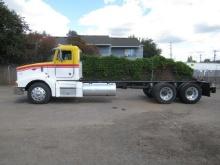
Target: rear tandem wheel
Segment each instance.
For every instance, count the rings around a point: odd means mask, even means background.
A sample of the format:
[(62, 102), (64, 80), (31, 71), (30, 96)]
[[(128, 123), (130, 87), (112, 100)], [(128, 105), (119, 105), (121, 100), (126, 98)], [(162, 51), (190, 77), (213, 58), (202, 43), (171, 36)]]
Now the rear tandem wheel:
[(196, 103), (201, 99), (202, 95), (202, 91), (201, 87), (197, 84), (193, 83), (186, 83), (180, 87), (178, 92), (179, 94), (180, 100), (185, 103), (188, 104), (194, 104)]
[(176, 98), (176, 90), (175, 86), (169, 83), (157, 83), (153, 88), (152, 92), (153, 96), (157, 102), (164, 104), (169, 104), (173, 102)]

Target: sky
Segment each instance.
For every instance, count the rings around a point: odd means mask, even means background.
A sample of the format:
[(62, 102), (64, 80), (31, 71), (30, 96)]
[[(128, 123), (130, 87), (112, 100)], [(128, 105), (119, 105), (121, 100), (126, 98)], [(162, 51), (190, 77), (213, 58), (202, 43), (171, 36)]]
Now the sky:
[(219, 50), (217, 53), (217, 59), (220, 60), (220, 2), (219, 0), (5, 0), (6, 5), (11, 9), (16, 11), (27, 22), (32, 30), (40, 32), (45, 31), (49, 34), (55, 36), (65, 36), (69, 30), (75, 30), (78, 34), (97, 35), (107, 35), (115, 37), (127, 37), (133, 35), (139, 38), (150, 38), (154, 40), (162, 50), (162, 55), (166, 57), (170, 57), (170, 43), (172, 43), (172, 58), (176, 60), (186, 61), (188, 56), (193, 56), (193, 59), (199, 61), (201, 56), (202, 60), (208, 58), (212, 60), (214, 55), (213, 50)]

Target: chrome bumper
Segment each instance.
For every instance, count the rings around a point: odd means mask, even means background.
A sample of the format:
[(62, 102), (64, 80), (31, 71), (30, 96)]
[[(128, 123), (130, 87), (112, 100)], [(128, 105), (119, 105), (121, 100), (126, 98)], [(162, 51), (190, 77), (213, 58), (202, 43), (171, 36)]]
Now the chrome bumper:
[(23, 95), (25, 91), (25, 88), (21, 87), (14, 87), (14, 94), (17, 95)]

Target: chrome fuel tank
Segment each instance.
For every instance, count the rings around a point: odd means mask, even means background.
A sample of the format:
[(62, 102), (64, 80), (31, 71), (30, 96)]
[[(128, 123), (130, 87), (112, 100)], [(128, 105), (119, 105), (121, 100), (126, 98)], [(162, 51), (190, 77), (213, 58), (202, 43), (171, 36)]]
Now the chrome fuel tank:
[(114, 83), (83, 83), (83, 96), (115, 96), (116, 94), (116, 84)]

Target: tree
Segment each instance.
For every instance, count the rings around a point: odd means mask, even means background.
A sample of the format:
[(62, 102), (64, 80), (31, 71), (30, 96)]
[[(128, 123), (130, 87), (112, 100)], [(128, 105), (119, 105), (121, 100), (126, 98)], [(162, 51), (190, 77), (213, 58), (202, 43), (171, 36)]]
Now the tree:
[(209, 59), (204, 59), (204, 63), (210, 63), (212, 61)]
[(76, 31), (71, 30), (67, 33), (67, 37), (78, 37), (78, 35)]
[(144, 58), (148, 58), (153, 56), (160, 55), (161, 53), (161, 49), (158, 48), (155, 42), (151, 39), (142, 39), (140, 40), (142, 45), (143, 45), (143, 56)]
[(89, 45), (83, 40), (81, 38), (77, 33), (78, 32), (73, 31), (69, 31), (67, 35), (67, 40), (68, 44), (70, 44), (78, 46), (81, 50), (83, 54), (90, 55), (100, 55), (98, 48), (94, 45)]
[(50, 58), (52, 52), (51, 50), (57, 45), (55, 45), (56, 43), (55, 38), (50, 36), (51, 35), (46, 35), (48, 34), (44, 35), (43, 35), (39, 43), (38, 48), (38, 54), (41, 61), (49, 60), (47, 59)]
[(30, 62), (34, 62), (43, 61), (47, 60), (51, 54), (51, 49), (55, 47), (55, 38), (50, 36), (51, 35), (46, 34), (46, 32), (40, 33), (34, 32), (26, 35), (26, 42), (25, 47), (26, 47), (25, 51), (25, 55), (26, 61)]
[(187, 62), (191, 63), (195, 63), (197, 61), (193, 60), (192, 56), (190, 56), (187, 58)]
[(24, 36), (26, 31), (29, 30), (28, 26), (23, 19), (17, 14), (13, 11), (9, 10), (2, 0), (0, 0), (0, 17), (1, 15), (0, 24), (0, 63), (3, 64), (15, 63), (19, 63), (23, 61), (24, 45), (25, 40), (25, 36)]

